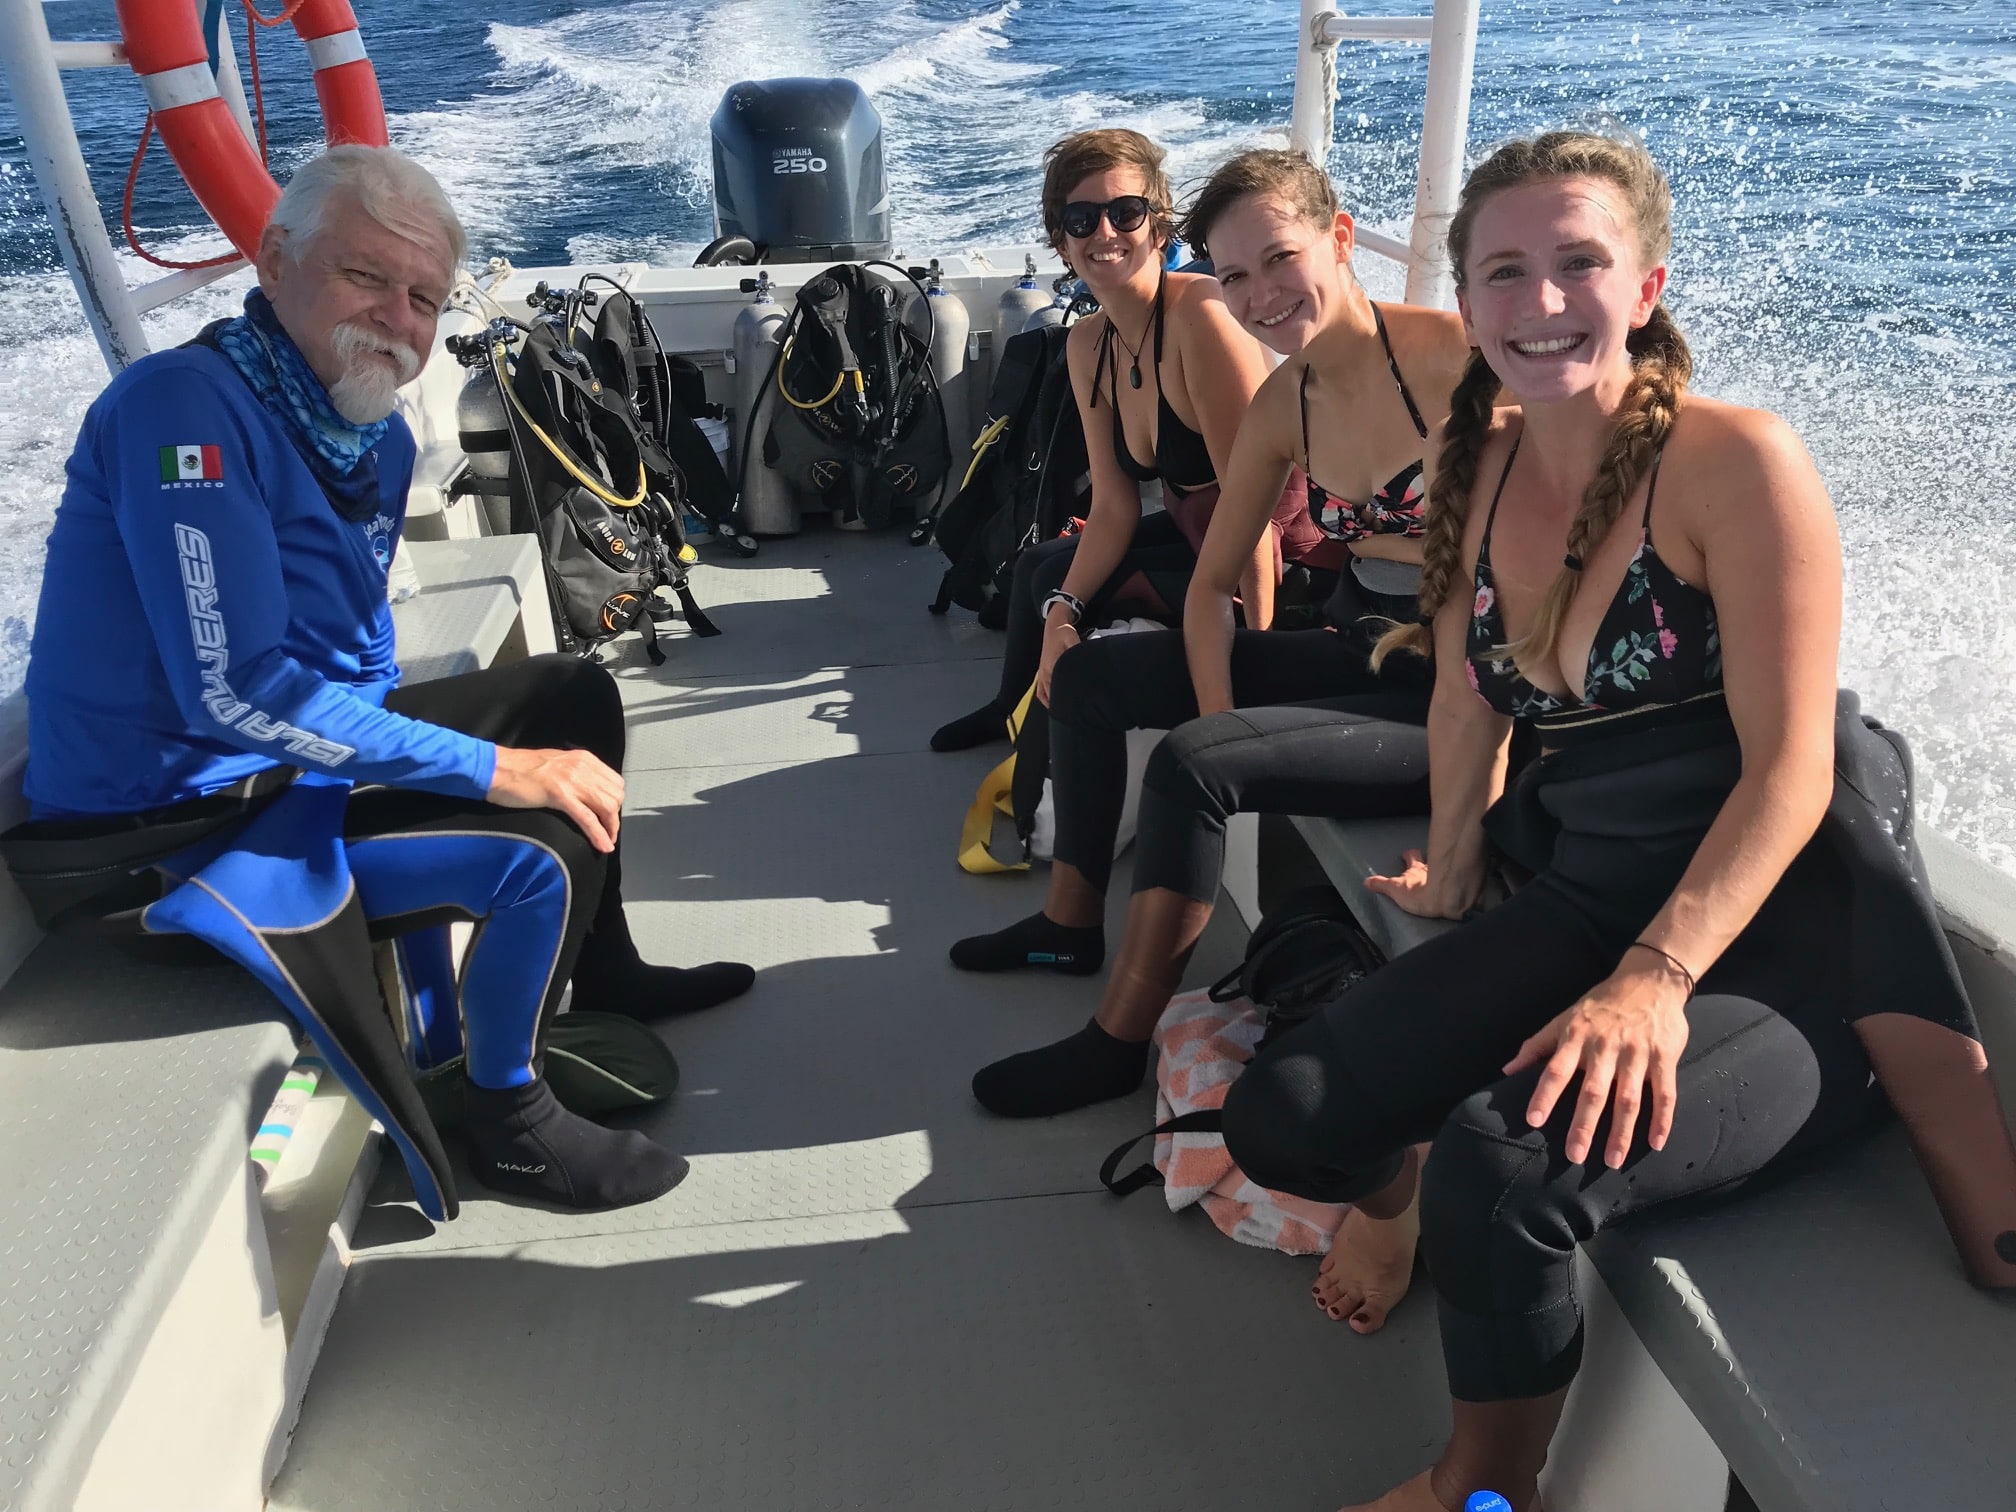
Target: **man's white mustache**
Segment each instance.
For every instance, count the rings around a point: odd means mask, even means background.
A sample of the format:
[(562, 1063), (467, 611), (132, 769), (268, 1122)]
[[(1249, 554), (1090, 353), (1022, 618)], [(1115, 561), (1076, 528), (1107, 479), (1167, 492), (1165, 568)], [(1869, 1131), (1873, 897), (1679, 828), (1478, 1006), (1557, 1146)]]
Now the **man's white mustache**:
[(331, 334), (331, 350), (346, 369), (361, 355), (368, 352), (391, 357), (397, 369), (397, 384), (402, 385), (416, 377), (422, 364), (419, 355), (411, 346), (379, 337), (364, 327), (349, 322), (335, 327)]

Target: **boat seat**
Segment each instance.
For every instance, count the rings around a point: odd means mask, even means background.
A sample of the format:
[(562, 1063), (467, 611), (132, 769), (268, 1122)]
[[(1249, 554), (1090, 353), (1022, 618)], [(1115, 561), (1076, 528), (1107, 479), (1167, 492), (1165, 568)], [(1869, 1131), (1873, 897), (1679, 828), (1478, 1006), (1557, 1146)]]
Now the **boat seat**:
[[(297, 1033), (254, 979), (227, 963), (173, 967), (83, 936), (43, 939), (0, 987), (0, 1277), (0, 1512), (60, 1512), (75, 1505), (97, 1445), (117, 1411), (154, 1333), (221, 1207), (246, 1180), (249, 1146), (296, 1053)], [(552, 644), (537, 542), (524, 536), (411, 543), (422, 591), (394, 608), (400, 664), (408, 682), (469, 671)], [(18, 772), (6, 799), (19, 805)]]
[[(1893, 1126), (1748, 1200), (1692, 1206), (1617, 1226), (1588, 1246), (1590, 1258), (1643, 1347), (1721, 1454), (1746, 1495), (1761, 1512), (2005, 1506), (2016, 1477), (2016, 1440), (2007, 1432), (2007, 1374), (2016, 1355), (2016, 1298), (1978, 1292), (1966, 1282), (1936, 1207), (1901, 1131)], [(1369, 932), (1391, 956), (1450, 926), (1413, 917), (1361, 887), (1363, 876), (1395, 869), (1405, 848), (1426, 846), (1426, 819), (1345, 822), (1298, 818), (1295, 827)]]
[[(550, 626), (543, 623), (545, 596), (542, 561), (537, 539), (530, 534), (406, 542), (421, 590), (393, 608), (399, 663), (406, 682), (419, 682), (478, 670), (498, 660), (509, 660), (552, 646)], [(523, 611), (525, 604), (539, 605), (540, 624), (525, 625)]]

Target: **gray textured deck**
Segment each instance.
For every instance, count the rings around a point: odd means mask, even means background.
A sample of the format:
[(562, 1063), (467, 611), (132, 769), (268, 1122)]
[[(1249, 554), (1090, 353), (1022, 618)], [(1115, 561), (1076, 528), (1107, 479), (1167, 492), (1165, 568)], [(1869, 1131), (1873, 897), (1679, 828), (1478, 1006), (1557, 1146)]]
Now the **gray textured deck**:
[[(884, 1508), (1319, 1509), (1380, 1491), (1428, 1460), (1447, 1423), (1431, 1304), (1420, 1291), (1369, 1341), (1322, 1320), (1306, 1299), (1313, 1263), (1243, 1249), (1146, 1193), (1118, 1203), (1097, 1188), (1098, 1159), (1152, 1116), (1151, 1095), (1065, 1119), (1012, 1125), (983, 1116), (966, 1089), (978, 1064), (1077, 1027), (1097, 1001), (1097, 981), (965, 978), (944, 961), (948, 941), (1037, 907), (1041, 878), (970, 878), (952, 861), (960, 813), (1000, 748), (941, 757), (925, 747), (932, 727), (986, 695), (1001, 641), (963, 616), (926, 615), (941, 561), (892, 537), (856, 538), (815, 527), (745, 563), (713, 559), (694, 584), (723, 637), (675, 640), (662, 670), (631, 657), (619, 669), (633, 715), (625, 890), (646, 952), (671, 963), (737, 956), (763, 969), (748, 999), (664, 1030), (685, 1068), (680, 1096), (643, 1123), (694, 1158), (694, 1175), (665, 1200), (619, 1213), (579, 1217), (504, 1205), (466, 1187), (463, 1219), (434, 1232), (387, 1179), (362, 1225), (354, 1266), (271, 1504), (276, 1512), (401, 1512), (406, 1509)], [(1192, 966), (1199, 982), (1235, 957), (1240, 940), (1221, 926)]]

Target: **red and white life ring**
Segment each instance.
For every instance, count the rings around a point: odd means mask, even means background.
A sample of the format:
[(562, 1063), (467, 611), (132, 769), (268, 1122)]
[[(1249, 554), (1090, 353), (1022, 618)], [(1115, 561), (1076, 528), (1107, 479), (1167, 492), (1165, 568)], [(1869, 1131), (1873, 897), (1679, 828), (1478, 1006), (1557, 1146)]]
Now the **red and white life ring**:
[[(239, 251), (251, 259), (281, 191), (220, 94), (192, 0), (117, 0), (116, 9), (125, 51), (146, 92), (156, 128), (198, 202)], [(305, 0), (290, 16), (308, 50), (329, 144), (389, 145), (381, 94), (348, 0)]]

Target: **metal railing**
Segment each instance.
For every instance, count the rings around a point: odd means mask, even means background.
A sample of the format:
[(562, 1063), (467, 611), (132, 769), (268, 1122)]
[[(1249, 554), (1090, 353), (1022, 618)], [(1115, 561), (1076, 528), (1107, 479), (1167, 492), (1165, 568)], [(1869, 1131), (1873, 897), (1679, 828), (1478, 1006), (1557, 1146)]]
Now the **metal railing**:
[[(0, 0), (0, 62), (17, 109), (29, 161), (47, 208), (60, 251), (108, 367), (116, 373), (149, 351), (140, 316), (148, 311), (246, 267), (242, 257), (210, 268), (177, 270), (136, 287), (127, 285), (84, 162), (61, 79), (62, 70), (128, 66), (124, 48), (117, 42), (55, 42), (50, 38), (41, 0)], [(218, 89), (251, 140), (254, 136), (224, 8), (219, 8), (215, 43)]]
[(1462, 184), (1480, 0), (1435, 0), (1432, 17), (1345, 17), (1324, 0), (1302, 0), (1298, 38), (1291, 143), (1320, 165), (1327, 164), (1333, 141), (1336, 88), (1335, 59), (1338, 43), (1349, 40), (1427, 44), (1429, 55), (1414, 214), (1408, 243), (1362, 228), (1356, 234), (1360, 244), (1406, 265), (1406, 300), (1411, 303), (1446, 307), (1453, 303), (1453, 282), (1446, 263), (1445, 232)]

